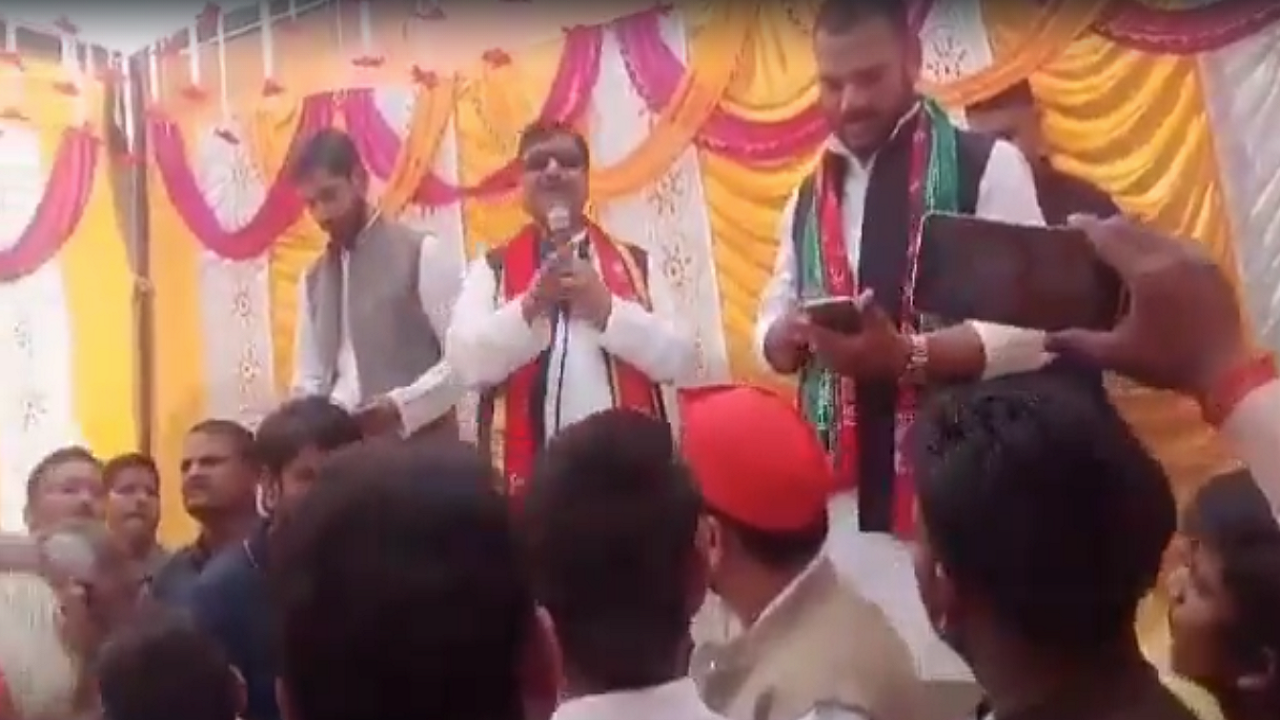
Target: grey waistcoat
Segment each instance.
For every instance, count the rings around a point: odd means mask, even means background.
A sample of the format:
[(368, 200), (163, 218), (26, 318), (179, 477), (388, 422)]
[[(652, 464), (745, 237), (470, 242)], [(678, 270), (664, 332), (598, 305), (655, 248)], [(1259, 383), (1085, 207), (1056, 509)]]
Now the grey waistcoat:
[(410, 384), (441, 359), (441, 345), (421, 304), (418, 289), (422, 233), (380, 217), (362, 233), (349, 254), (348, 288), (343, 288), (342, 251), (330, 248), (304, 273), (308, 307), (321, 357), (326, 361), (330, 384), (336, 379), (337, 361), (342, 333), (344, 311), (350, 314), (348, 325), (357, 366), (362, 402), (384, 395), (390, 390)]

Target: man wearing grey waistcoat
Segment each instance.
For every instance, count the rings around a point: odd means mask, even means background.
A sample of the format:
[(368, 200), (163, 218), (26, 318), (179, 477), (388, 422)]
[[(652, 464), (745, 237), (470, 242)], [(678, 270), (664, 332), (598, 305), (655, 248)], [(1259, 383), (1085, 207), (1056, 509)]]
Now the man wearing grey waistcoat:
[(324, 252), (305, 272), (299, 284), (293, 395), (324, 395), (355, 413), (367, 435), (458, 435), (454, 407), (464, 391), (443, 359), (443, 344), (454, 300), (461, 286), (463, 258), (435, 237), (423, 234), (384, 216), (367, 201), (368, 176), (352, 138), (340, 130), (326, 129), (311, 137), (289, 164), (290, 177), (315, 220), (330, 237)]

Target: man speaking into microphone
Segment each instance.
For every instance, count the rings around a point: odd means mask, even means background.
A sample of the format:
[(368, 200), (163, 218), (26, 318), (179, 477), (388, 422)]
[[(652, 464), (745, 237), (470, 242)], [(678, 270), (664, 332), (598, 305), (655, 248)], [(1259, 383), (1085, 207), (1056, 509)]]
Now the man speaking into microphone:
[(463, 282), (446, 343), (448, 362), (465, 382), (481, 392), (476, 424), (478, 440), (506, 477), (510, 493), (518, 492), (543, 445), (563, 428), (607, 408), (626, 407), (674, 422), (675, 404), (668, 388), (692, 377), (697, 366), (694, 334), (676, 317), (661, 317), (653, 311), (652, 297), (663, 294), (663, 275), (642, 249), (613, 237), (584, 217), (591, 155), (585, 138), (569, 126), (536, 122), (522, 132), (518, 144), (523, 204), (530, 221), (518, 234), (472, 263)]

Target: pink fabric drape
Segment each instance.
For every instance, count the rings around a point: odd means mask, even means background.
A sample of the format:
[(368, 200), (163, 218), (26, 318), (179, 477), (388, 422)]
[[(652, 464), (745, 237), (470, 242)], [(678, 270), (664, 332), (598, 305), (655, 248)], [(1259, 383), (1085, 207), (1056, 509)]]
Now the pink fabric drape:
[[(737, 116), (722, 108), (717, 108), (696, 135), (695, 142), (699, 147), (747, 165), (766, 166), (784, 163), (814, 151), (830, 133), (828, 125), (815, 104), (793, 117), (778, 121), (760, 122)], [(619, 25), (616, 30), (629, 77), (639, 95), (654, 113), (659, 113), (667, 106), (688, 70), (662, 37), (660, 15), (653, 13), (633, 18), (631, 22)], [(910, 7), (910, 24), (918, 31), (932, 6), (934, 0), (915, 0)]]
[(10, 282), (31, 274), (57, 255), (79, 225), (92, 192), (95, 179), (100, 147), (99, 139), (86, 128), (67, 128), (61, 137), (55, 159), (34, 215), (13, 246), (0, 252), (0, 282)]
[[(778, 122), (756, 122), (733, 115), (722, 108), (717, 108), (696, 135), (695, 141), (700, 147), (747, 164), (762, 165), (781, 163), (811, 151), (830, 133), (816, 106), (811, 106), (799, 115)], [(637, 93), (654, 113), (660, 113), (669, 103), (687, 70), (683, 63), (667, 44), (661, 33), (661, 17), (657, 14), (650, 14), (618, 26), (616, 30), (621, 52), (631, 81)]]
[[(586, 112), (591, 94), (598, 79), (603, 38), (603, 26), (574, 27), (568, 30), (564, 49), (554, 78), (539, 115), (542, 120), (574, 124)], [(388, 125), (376, 106), (371, 89), (361, 89), (348, 94), (342, 108), (347, 126), (371, 172), (384, 179), (392, 173), (403, 142), (398, 133)], [(466, 198), (484, 197), (507, 192), (518, 183), (518, 169), (514, 160), (473, 185), (463, 186), (454, 185), (430, 172), (423, 178), (413, 198), (419, 203), (430, 206), (444, 205)]]
[(1193, 54), (1215, 50), (1247, 37), (1280, 20), (1280, 4), (1269, 0), (1219, 0), (1208, 4), (1176, 9), (1153, 7), (1139, 0), (1118, 0), (1111, 4), (1100, 19), (1092, 25), (1093, 31), (1119, 44), (1149, 52), (1167, 54)]
[[(286, 178), (278, 176), (271, 183), (263, 202), (253, 217), (241, 228), (229, 229), (223, 227), (203, 194), (188, 160), (187, 145), (180, 129), (176, 124), (161, 117), (153, 117), (148, 120), (148, 140), (156, 166), (168, 196), (185, 223), (204, 247), (222, 258), (239, 261), (253, 259), (262, 254), (300, 218), (305, 209), (303, 202)], [(315, 132), (331, 125), (334, 117), (334, 97), (326, 93), (309, 97), (303, 101), (298, 129), (291, 142), (287, 157), (291, 157)]]

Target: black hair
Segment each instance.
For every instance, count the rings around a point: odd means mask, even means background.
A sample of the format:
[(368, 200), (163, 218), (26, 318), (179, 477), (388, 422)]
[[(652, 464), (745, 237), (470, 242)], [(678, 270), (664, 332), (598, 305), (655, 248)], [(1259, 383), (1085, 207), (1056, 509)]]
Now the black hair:
[(82, 446), (66, 446), (55, 450), (49, 453), (36, 463), (28, 474), (26, 486), (26, 503), (30, 505), (38, 493), (40, 484), (48, 474), (60, 466), (72, 462), (82, 462), (94, 465), (101, 469), (103, 464), (90, 450)]
[(560, 121), (538, 120), (526, 126), (519, 135), (517, 145), (518, 158), (523, 159), (528, 150), (538, 144), (557, 137), (566, 137), (572, 139), (575, 145), (582, 155), (584, 161), (589, 168), (591, 159), (590, 146), (585, 136), (578, 130), (570, 124)]
[(288, 168), (288, 176), (292, 182), (301, 182), (319, 172), (324, 172), (340, 178), (353, 178), (365, 171), (358, 149), (353, 139), (345, 132), (336, 128), (325, 128), (316, 132), (302, 144), (290, 160)]
[(241, 460), (253, 461), (254, 433), (235, 421), (218, 418), (213, 418), (200, 421), (189, 429), (188, 434), (202, 434), (225, 439), (233, 445), (234, 451)]
[(157, 611), (112, 633), (97, 657), (98, 689), (105, 717), (109, 720), (235, 720), (240, 709), (239, 683), (226, 656), (217, 642), (198, 630), (190, 620), (174, 613)]
[(670, 680), (674, 660), (688, 633), (691, 616), (690, 573), (696, 559), (695, 537), (703, 504), (690, 473), (678, 456), (668, 424), (631, 410), (608, 410), (566, 428), (551, 441), (535, 467), (524, 501), (521, 526), (537, 597), (553, 619), (566, 662), (597, 692), (642, 688)]
[(823, 550), (828, 533), (828, 523), (825, 515), (811, 526), (795, 530), (775, 531), (754, 528), (738, 521), (713, 507), (709, 507), (708, 512), (719, 521), (721, 525), (736, 538), (743, 551), (754, 561), (770, 569), (785, 571), (806, 566)]
[[(1280, 662), (1280, 568), (1280, 526), (1267, 499), (1248, 470), (1237, 470), (1213, 477), (1195, 495), (1183, 515), (1183, 531), (1192, 540), (1205, 545), (1220, 559), (1222, 582), (1234, 611), (1227, 633), (1227, 647), (1243, 667), (1265, 667), (1266, 663)], [(1280, 683), (1269, 689), (1270, 695), (1280, 704)]]
[(1007, 88), (989, 98), (972, 103), (966, 108), (966, 112), (979, 112), (1009, 108), (1034, 107), (1036, 102), (1033, 90), (1028, 80), (1021, 80), (1014, 83)]
[(1130, 636), (1139, 601), (1156, 582), (1163, 553), (1176, 527), (1176, 505), (1165, 474), (1117, 412), (1062, 377), (1040, 372), (991, 380), (951, 389), (931, 401), (916, 423), (914, 457), (920, 514), (936, 557), (958, 587), (983, 599), (1006, 628), (1033, 646), (1064, 657), (1087, 657)]
[(327, 398), (320, 396), (309, 396), (291, 400), (281, 405), (261, 422), (254, 437), (253, 456), (267, 473), (269, 479), (278, 479), (285, 468), (310, 446), (322, 451), (332, 451), (360, 441), (363, 435), (360, 425), (350, 413)]
[(473, 448), (458, 441), (415, 443), (391, 441), (357, 445), (335, 454), (323, 467), (316, 484), (296, 512), (283, 519), (274, 533), (267, 577), (277, 622), (278, 671), (300, 720), (384, 720), (388, 718), (432, 718), (436, 720), (518, 720), (523, 712), (519, 668), (536, 623), (536, 607), (521, 564), (506, 501), (498, 494), (492, 465)]
[(158, 484), (160, 476), (158, 468), (154, 460), (146, 454), (137, 452), (130, 452), (111, 458), (102, 468), (104, 486), (110, 491), (119, 475), (128, 470), (134, 469), (146, 471), (156, 478)]
[(823, 0), (815, 15), (814, 22), (814, 31), (830, 34), (841, 34), (849, 31), (870, 19), (883, 19), (889, 21), (893, 28), (903, 33), (910, 33), (910, 18), (909, 3), (899, 0)]

